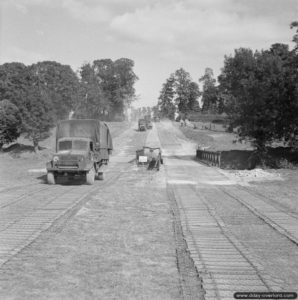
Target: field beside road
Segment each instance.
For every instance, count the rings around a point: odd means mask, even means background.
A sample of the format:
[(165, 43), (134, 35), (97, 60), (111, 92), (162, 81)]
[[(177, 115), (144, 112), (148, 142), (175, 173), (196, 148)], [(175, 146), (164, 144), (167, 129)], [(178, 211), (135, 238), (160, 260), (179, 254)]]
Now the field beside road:
[(201, 127), (195, 128), (188, 126), (182, 126), (177, 122), (173, 122), (174, 126), (180, 129), (185, 136), (187, 138), (195, 142), (199, 147), (204, 148), (209, 151), (214, 151), (237, 150), (251, 150), (253, 149), (249, 143), (244, 143), (236, 142), (237, 138), (236, 133), (229, 133), (222, 130), (218, 130), (202, 129)]

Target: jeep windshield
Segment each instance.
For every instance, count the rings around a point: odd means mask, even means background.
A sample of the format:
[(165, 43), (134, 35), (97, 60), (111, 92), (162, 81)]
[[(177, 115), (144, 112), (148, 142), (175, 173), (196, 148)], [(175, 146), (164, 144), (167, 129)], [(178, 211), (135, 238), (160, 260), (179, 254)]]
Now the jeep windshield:
[(58, 143), (58, 151), (73, 150), (87, 150), (89, 149), (89, 145), (88, 141), (78, 140), (63, 140)]

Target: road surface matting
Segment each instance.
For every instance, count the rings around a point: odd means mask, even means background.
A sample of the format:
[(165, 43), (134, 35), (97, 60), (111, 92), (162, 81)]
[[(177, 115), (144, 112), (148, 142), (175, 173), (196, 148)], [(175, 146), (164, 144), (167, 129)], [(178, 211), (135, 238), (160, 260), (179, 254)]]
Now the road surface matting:
[[(288, 267), (286, 261), (298, 259), (297, 247), (295, 241), (298, 225), (298, 221), (295, 217), (290, 219), (280, 218), (283, 213), (276, 211), (257, 197), (247, 197), (240, 188), (215, 169), (201, 164), (194, 160), (194, 146), (179, 138), (180, 134), (169, 121), (158, 125), (158, 132), (163, 151), (167, 177), (167, 186), (177, 203), (180, 213), (180, 218), (186, 243), (199, 275), (202, 279), (205, 292), (205, 299), (233, 299), (234, 292), (264, 292), (295, 291), (297, 273), (291, 274), (290, 281), (285, 274)], [(268, 250), (268, 257), (263, 258)], [(276, 231), (277, 227), (283, 228)], [(272, 266), (276, 263), (276, 269)], [(273, 248), (269, 252), (268, 248)], [(267, 240), (267, 244), (263, 242)]]

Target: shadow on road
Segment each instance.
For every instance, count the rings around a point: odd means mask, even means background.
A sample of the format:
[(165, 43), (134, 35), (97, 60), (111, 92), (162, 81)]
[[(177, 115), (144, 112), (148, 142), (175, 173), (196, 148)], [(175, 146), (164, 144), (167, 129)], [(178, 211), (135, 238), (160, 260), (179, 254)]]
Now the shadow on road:
[[(56, 179), (56, 183), (57, 185), (70, 186), (85, 185), (86, 183), (86, 179), (82, 176), (75, 176), (72, 178), (66, 178), (68, 177), (61, 176)], [(42, 175), (35, 178), (40, 181), (41, 184), (48, 184), (47, 181), (47, 177), (46, 175)]]
[[(34, 147), (31, 145), (27, 145), (16, 143), (7, 147), (2, 149), (2, 150), (4, 153), (8, 153), (12, 154), (17, 155), (24, 153), (30, 153), (34, 152)], [(39, 150), (43, 150), (47, 148), (39, 146)]]
[(168, 159), (176, 159), (190, 161), (197, 161), (196, 156), (194, 155), (164, 155), (162, 156)]

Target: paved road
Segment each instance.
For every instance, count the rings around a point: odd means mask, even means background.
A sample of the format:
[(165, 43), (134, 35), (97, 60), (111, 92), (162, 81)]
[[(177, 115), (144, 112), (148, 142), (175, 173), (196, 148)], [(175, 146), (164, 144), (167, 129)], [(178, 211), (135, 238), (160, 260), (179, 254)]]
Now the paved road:
[(165, 163), (169, 193), (178, 203), (183, 231), (191, 256), (196, 266), (199, 275), (203, 280), (203, 286), (206, 292), (205, 299), (233, 299), (233, 293), (243, 291), (298, 291), (298, 249), (297, 245), (298, 229), (298, 216), (288, 211), (283, 211), (269, 202), (270, 200), (244, 189), (229, 180), (217, 170), (194, 161), (193, 154), (195, 145), (185, 141), (177, 130), (169, 122), (158, 124), (158, 131), (165, 158)]

